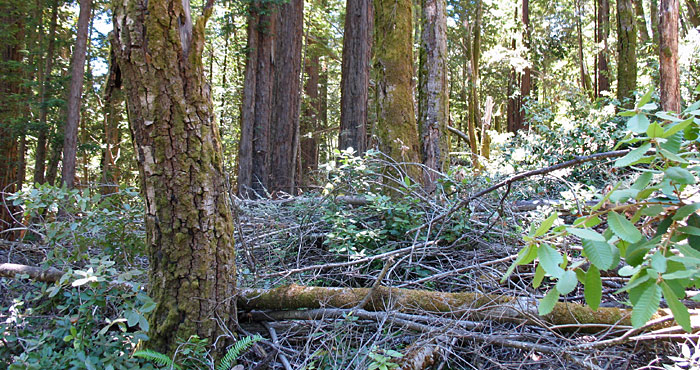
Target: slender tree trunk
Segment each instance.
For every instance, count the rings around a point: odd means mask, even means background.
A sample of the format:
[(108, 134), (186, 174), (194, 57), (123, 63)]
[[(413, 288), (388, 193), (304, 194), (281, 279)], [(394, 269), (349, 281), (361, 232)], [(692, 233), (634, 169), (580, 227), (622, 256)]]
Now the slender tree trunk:
[[(420, 145), (416, 122), (413, 95), (413, 58), (412, 37), (413, 33), (412, 20), (412, 0), (375, 0), (374, 6), (375, 14), (375, 43), (374, 47), (377, 99), (377, 123), (376, 127), (380, 150), (398, 162), (419, 162)], [(408, 170), (411, 177), (416, 180), (422, 179), (422, 175), (417, 167), (411, 166)]]
[[(523, 74), (521, 78), (520, 89), (520, 99), (518, 113), (518, 129), (527, 129), (524, 118), (523, 104), (530, 98), (531, 84), (531, 68), (527, 66), (523, 69)], [(531, 57), (532, 53), (530, 52), (531, 44), (531, 35), (529, 17), (529, 0), (522, 0), (522, 14), (523, 36), (523, 44), (526, 50), (528, 61), (531, 61)]]
[(301, 86), (300, 74), (301, 70), (301, 59), (303, 28), (303, 16), (304, 0), (291, 0), (282, 6), (277, 14), (279, 26), (275, 51), (275, 69), (273, 91), (273, 103), (270, 136), (270, 192), (277, 192), (281, 191), (294, 195), (298, 141), (300, 96)]
[[(326, 64), (325, 57), (321, 65), (321, 70), (319, 78), (319, 113), (318, 117), (319, 127), (323, 129), (330, 129), (328, 118), (328, 90), (329, 76), (327, 64)], [(327, 157), (323, 158), (323, 161), (326, 162), (331, 158), (327, 158), (331, 151), (331, 144), (325, 145), (324, 151), (319, 148), (319, 161), (321, 161), (320, 154), (322, 153), (326, 153)], [(331, 135), (323, 135), (330, 139)]]
[(582, 90), (585, 94), (591, 98), (593, 98), (594, 94), (591, 88), (591, 80), (588, 71), (583, 48), (582, 21), (581, 19), (583, 11), (582, 6), (580, 2), (582, 0), (577, 0), (576, 3), (578, 16), (577, 17), (577, 27), (578, 49), (579, 65), (581, 85)]
[(679, 4), (678, 0), (661, 0), (660, 5), (660, 29), (659, 65), (660, 65), (659, 75), (661, 84), (660, 88), (661, 92), (661, 109), (668, 111), (680, 112), (681, 103), (678, 58), (678, 52), (679, 32), (678, 28), (679, 8)]
[(649, 39), (649, 34), (647, 26), (646, 21), (643, 4), (643, 0), (634, 0), (635, 13), (636, 17), (637, 25), (637, 30), (639, 37), (639, 41), (643, 44), (648, 42), (650, 38)]
[(617, 15), (618, 53), (617, 96), (618, 99), (624, 107), (631, 108), (634, 104), (634, 91), (637, 85), (637, 68), (636, 47), (637, 33), (635, 20), (634, 5), (632, 0), (617, 0)]
[(339, 148), (343, 150), (352, 147), (360, 155), (365, 152), (367, 144), (368, 94), (371, 63), (372, 40), (374, 21), (373, 0), (347, 0), (343, 42), (343, 51), (341, 77), (341, 110), (339, 140)]
[(608, 65), (609, 57), (608, 40), (610, 27), (609, 16), (609, 0), (596, 0), (598, 5), (596, 39), (596, 43), (602, 43), (603, 48), (597, 53), (597, 80), (596, 97), (599, 98), (602, 96), (602, 92), (610, 90), (609, 69)]
[(470, 71), (468, 105), (468, 131), (470, 143), (472, 165), (477, 168), (481, 167), (478, 159), (480, 152), (479, 144), (480, 140), (477, 133), (477, 127), (479, 127), (481, 122), (480, 115), (480, 106), (478, 94), (479, 80), (479, 66), (481, 39), (481, 27), (483, 7), (483, 2), (479, 0), (476, 3), (475, 15), (471, 30), (471, 40), (468, 45)]
[[(508, 132), (515, 132), (519, 130), (518, 122), (519, 108), (520, 110), (519, 101), (519, 97), (515, 95), (520, 81), (518, 74), (515, 68), (511, 68), (508, 87), (507, 90), (508, 99), (507, 110), (507, 128)], [(516, 51), (516, 38), (514, 35), (511, 40), (511, 50)], [(518, 8), (516, 5), (515, 10), (514, 18), (517, 24), (518, 14)], [(520, 1), (516, 0), (516, 3)]]
[(696, 0), (685, 0), (686, 5), (687, 9), (688, 18), (692, 25), (696, 28), (700, 25), (700, 3)]
[[(320, 58), (317, 52), (308, 58), (305, 63), (306, 77), (305, 88), (304, 88), (306, 100), (302, 114), (301, 123), (300, 153), (301, 155), (301, 173), (299, 173), (299, 183), (306, 185), (305, 182), (309, 177), (310, 173), (318, 169), (318, 140), (315, 134), (319, 127), (318, 120), (320, 108), (319, 89)], [(311, 47), (314, 43), (309, 39), (307, 39), (307, 47)]]
[[(659, 22), (659, 7), (658, 0), (650, 0), (650, 8), (651, 28), (652, 34), (653, 44), (656, 48), (658, 46), (660, 41)], [(688, 1), (685, 2), (688, 3)], [(689, 0), (692, 1), (694, 0)]]
[(110, 52), (109, 71), (105, 85), (103, 98), (104, 114), (104, 137), (105, 147), (102, 160), (102, 178), (101, 182), (103, 194), (112, 193), (118, 191), (120, 174), (116, 161), (120, 155), (120, 146), (121, 138), (120, 125), (123, 113), (124, 99), (122, 88), (121, 74), (114, 51), (112, 46)]
[(63, 181), (68, 188), (73, 188), (75, 179), (76, 169), (77, 134), (80, 121), (80, 107), (81, 103), (87, 46), (88, 30), (90, 22), (91, 6), (92, 0), (80, 0), (80, 10), (76, 42), (71, 61), (71, 79), (67, 104), (67, 116), (64, 135), (62, 175)]
[[(150, 296), (158, 303), (151, 315), (148, 347), (170, 354), (174, 352), (180, 339), (196, 333), (201, 338), (216, 338), (227, 335), (222, 327), (232, 327), (236, 319), (234, 298), (236, 277), (231, 208), (224, 181), (220, 135), (215, 120), (210, 88), (206, 83), (202, 61), (205, 24), (212, 11), (213, 1), (209, 0), (204, 7), (204, 14), (192, 24), (189, 1), (157, 0), (113, 1), (114, 47), (127, 97), (130, 122), (141, 175), (141, 188), (146, 204), (146, 231), (150, 260)], [(221, 353), (227, 341), (217, 341), (217, 352)]]
[(447, 78), (447, 45), (446, 4), (445, 0), (423, 0), (422, 9), (422, 28), (420, 58), (420, 86), (419, 121), (422, 149), (422, 163), (428, 168), (424, 171), (423, 178), (424, 186), (430, 192), (435, 190), (439, 175), (446, 169), (448, 160), (447, 123), (449, 116), (449, 90)]
[[(22, 65), (24, 50), (26, 6), (24, 1), (16, 0), (7, 0), (0, 3), (0, 67), (0, 192), (11, 193), (16, 192), (19, 175), (20, 153), (17, 141), (19, 137), (20, 127), (25, 124), (20, 121), (23, 115), (24, 102), (22, 97), (23, 69)], [(0, 200), (0, 232), (7, 230), (15, 225), (13, 214), (19, 211), (17, 207), (5, 203)], [(14, 238), (14, 234), (1, 233), (0, 236), (10, 240)]]

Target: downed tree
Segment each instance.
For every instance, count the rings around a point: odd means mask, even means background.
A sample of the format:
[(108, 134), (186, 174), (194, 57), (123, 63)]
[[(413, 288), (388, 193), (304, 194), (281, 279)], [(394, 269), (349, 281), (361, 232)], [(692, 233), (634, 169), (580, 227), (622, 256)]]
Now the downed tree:
[(28, 276), (30, 279), (38, 281), (51, 283), (59, 280), (63, 274), (63, 272), (54, 268), (50, 268), (46, 269), (38, 267), (17, 264), (9, 263), (0, 264), (0, 277), (16, 278), (16, 277), (24, 275)]

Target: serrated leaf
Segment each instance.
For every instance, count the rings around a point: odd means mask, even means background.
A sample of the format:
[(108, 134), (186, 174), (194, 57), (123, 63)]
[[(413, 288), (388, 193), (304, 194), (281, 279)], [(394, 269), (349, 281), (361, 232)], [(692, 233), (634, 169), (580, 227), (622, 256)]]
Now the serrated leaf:
[(651, 172), (643, 172), (643, 173), (639, 175), (639, 176), (631, 187), (631, 188), (642, 191), (649, 183), (652, 179), (653, 177), (653, 173)]
[(546, 315), (552, 312), (555, 306), (558, 301), (560, 295), (556, 288), (552, 288), (540, 301), (538, 307), (538, 312), (540, 316)]
[(576, 236), (577, 236), (583, 240), (585, 239), (595, 241), (599, 241), (604, 242), (606, 241), (605, 237), (598, 233), (594, 231), (589, 229), (571, 228), (566, 228), (567, 232)]
[(695, 176), (687, 170), (683, 168), (679, 167), (672, 167), (665, 170), (665, 176), (669, 178), (675, 182), (679, 184), (695, 184), (696, 180)]
[(542, 264), (538, 264), (536, 269), (535, 272), (532, 283), (533, 288), (538, 288), (541, 284), (545, 275), (545, 272), (541, 265)]
[(685, 331), (689, 333), (692, 331), (692, 327), (689, 313), (686, 306), (682, 303), (673, 291), (669, 285), (665, 282), (661, 282), (661, 288), (663, 292), (663, 295), (670, 309), (673, 314), (675, 320)]
[(683, 138), (683, 132), (679, 132), (675, 134), (665, 138), (667, 140), (664, 142), (659, 142), (659, 147), (673, 153), (678, 153), (680, 149)]
[(536, 231), (535, 230), (534, 236), (536, 237), (544, 235), (551, 227), (558, 217), (558, 213), (556, 212), (551, 215), (545, 220), (542, 223)]
[(576, 288), (578, 281), (575, 272), (570, 270), (566, 270), (560, 277), (556, 285), (556, 288), (559, 293), (565, 295), (571, 292)]
[(606, 270), (610, 268), (613, 262), (613, 253), (610, 245), (606, 242), (593, 241), (584, 239), (582, 243), (584, 251), (591, 263), (601, 270)]
[(602, 281), (600, 276), (600, 272), (597, 267), (592, 264), (587, 272), (584, 285), (584, 296), (587, 303), (595, 312), (598, 308), (602, 297)]
[(639, 328), (645, 325), (653, 316), (658, 310), (661, 297), (661, 288), (656, 284), (650, 284), (642, 293), (636, 303), (632, 312), (631, 323), (635, 328)]
[(621, 276), (631, 276), (635, 274), (639, 271), (640, 267), (635, 267), (627, 265), (619, 269), (618, 274)]
[(649, 126), (650, 122), (646, 115), (647, 114), (638, 113), (630, 118), (627, 122), (626, 126), (628, 130), (638, 134), (645, 133)]
[(617, 160), (616, 161), (614, 167), (625, 167), (630, 165), (640, 160), (651, 147), (651, 143), (646, 143), (641, 146), (637, 148), (632, 150), (623, 157)]
[(559, 266), (563, 261), (563, 257), (555, 250), (547, 244), (542, 244), (538, 249), (538, 255), (540, 263), (545, 272), (554, 277), (560, 277), (565, 271)]
[(634, 243), (640, 240), (642, 236), (638, 229), (625, 217), (613, 211), (608, 213), (608, 224), (615, 234), (623, 240)]
[(655, 122), (650, 124), (646, 131), (647, 136), (651, 138), (655, 138), (660, 137), (664, 134), (664, 129), (657, 123)]

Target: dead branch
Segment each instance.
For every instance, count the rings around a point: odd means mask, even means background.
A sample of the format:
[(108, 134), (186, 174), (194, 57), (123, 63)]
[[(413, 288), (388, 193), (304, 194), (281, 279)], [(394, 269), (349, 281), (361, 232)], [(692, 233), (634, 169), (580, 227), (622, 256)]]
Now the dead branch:
[(59, 270), (54, 268), (45, 269), (38, 267), (17, 264), (9, 263), (0, 264), (0, 277), (4, 277), (15, 278), (19, 275), (27, 275), (30, 279), (42, 282), (47, 282), (49, 283), (58, 281), (64, 273)]

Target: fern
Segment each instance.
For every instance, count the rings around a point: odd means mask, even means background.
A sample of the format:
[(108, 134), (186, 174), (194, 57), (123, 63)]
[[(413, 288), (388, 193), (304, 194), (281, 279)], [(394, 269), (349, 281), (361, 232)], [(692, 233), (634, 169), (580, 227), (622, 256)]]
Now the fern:
[(182, 369), (178, 365), (174, 363), (172, 359), (166, 355), (156, 351), (147, 349), (143, 350), (136, 351), (133, 355), (133, 357), (143, 358), (156, 364), (160, 366), (166, 366), (169, 368)]
[(228, 350), (226, 355), (222, 358), (216, 370), (230, 370), (231, 368), (242, 352), (246, 351), (247, 349), (255, 343), (264, 339), (258, 334), (252, 336), (247, 336), (239, 340)]

